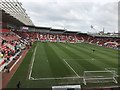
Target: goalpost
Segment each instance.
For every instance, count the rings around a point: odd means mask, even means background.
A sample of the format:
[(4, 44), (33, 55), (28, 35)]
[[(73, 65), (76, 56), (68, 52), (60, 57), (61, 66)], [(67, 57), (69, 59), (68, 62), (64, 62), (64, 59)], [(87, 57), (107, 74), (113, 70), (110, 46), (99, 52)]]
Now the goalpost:
[(100, 83), (111, 82), (118, 83), (115, 77), (116, 77), (116, 72), (114, 71), (84, 71), (83, 80), (83, 82), (86, 86), (88, 82), (89, 83)]

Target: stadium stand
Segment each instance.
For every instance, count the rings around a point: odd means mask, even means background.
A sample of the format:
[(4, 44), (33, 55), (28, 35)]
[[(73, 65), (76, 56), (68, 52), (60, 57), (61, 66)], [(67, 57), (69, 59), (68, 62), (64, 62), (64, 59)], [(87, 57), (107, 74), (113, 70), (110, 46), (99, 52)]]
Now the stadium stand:
[(1, 30), (0, 31), (1, 31), (0, 36), (1, 36), (0, 39), (1, 37), (0, 42), (0, 73), (3, 69), (4, 71), (4, 69), (11, 61), (15, 59), (17, 55), (21, 53), (21, 50), (27, 48), (25, 47), (30, 45), (30, 41), (29, 41), (25, 39), (20, 38), (20, 36), (19, 36), (15, 33), (8, 29), (3, 29)]
[(16, 31), (14, 32), (23, 38), (27, 39), (31, 39), (33, 41), (38, 40), (43, 41), (58, 42), (63, 42), (76, 43), (85, 42), (83, 43), (95, 44), (101, 46), (112, 48), (117, 49), (119, 49), (120, 41), (120, 39), (116, 37), (103, 37), (93, 36), (86, 34), (78, 33), (80, 34), (75, 33), (77, 34), (70, 32), (72, 33), (66, 33), (68, 34), (64, 33), (60, 34), (59, 33), (53, 34), (55, 33), (48, 33), (32, 32), (26, 32), (20, 31)]

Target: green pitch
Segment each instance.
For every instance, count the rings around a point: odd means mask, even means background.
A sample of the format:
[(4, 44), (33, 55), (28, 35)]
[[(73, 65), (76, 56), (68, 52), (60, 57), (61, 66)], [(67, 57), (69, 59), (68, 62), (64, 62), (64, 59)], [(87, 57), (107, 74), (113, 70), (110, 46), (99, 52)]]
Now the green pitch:
[[(83, 80), (84, 76), (83, 78), (84, 71), (104, 71), (104, 70), (113, 68), (116, 69), (118, 68), (118, 51), (116, 50), (111, 49), (83, 43), (76, 44), (62, 43), (39, 42), (35, 42), (33, 46), (27, 54), (22, 63), (16, 72), (13, 76), (9, 83), (7, 87), (10, 88), (15, 88), (18, 81), (21, 81), (21, 87), (24, 88), (49, 88), (56, 85), (78, 84), (81, 85), (86, 88), (86, 87), (103, 86), (108, 85), (106, 86), (114, 85), (112, 86), (118, 85), (113, 83), (99, 84), (100, 85), (96, 84), (95, 85), (91, 84), (84, 85)], [(93, 53), (93, 49), (95, 50)]]

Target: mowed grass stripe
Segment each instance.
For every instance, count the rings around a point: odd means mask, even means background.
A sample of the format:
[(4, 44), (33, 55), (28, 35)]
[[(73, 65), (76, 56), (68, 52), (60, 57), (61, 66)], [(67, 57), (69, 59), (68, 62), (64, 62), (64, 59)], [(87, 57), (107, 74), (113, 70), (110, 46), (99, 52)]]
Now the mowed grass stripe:
[[(87, 55), (83, 57), (87, 59), (84, 59), (85, 62), (85, 60), (93, 64), (98, 66), (99, 67), (104, 66), (102, 67), (104, 71), (104, 67), (105, 68), (111, 67), (108, 65), (103, 63), (96, 59), (95, 60), (91, 60), (95, 58), (93, 57), (98, 57), (93, 55), (94, 54), (89, 53), (89, 50), (88, 52), (83, 50), (82, 47), (76, 48), (75, 46), (77, 45), (73, 44), (68, 44), (68, 46), (75, 50), (77, 54), (81, 56), (81, 52), (83, 55)], [(64, 44), (63, 43), (63, 45), (64, 45)], [(77, 51), (78, 51), (78, 52), (77, 53)]]
[[(74, 59), (74, 58), (72, 58), (70, 54), (68, 54), (68, 52), (65, 52), (66, 50), (65, 48), (64, 50), (60, 48), (60, 46), (58, 44), (55, 43), (54, 45), (54, 47), (57, 47), (56, 50), (60, 50), (61, 51), (61, 53), (63, 53), (63, 55), (58, 53), (60, 57), (62, 57), (62, 59), (66, 60), (79, 75), (82, 76), (85, 69), (84, 67), (83, 67), (77, 62), (75, 60), (71, 60), (71, 59)], [(67, 64), (64, 61), (65, 65)], [(66, 56), (64, 57), (64, 55)], [(70, 68), (68, 67), (71, 70)], [(64, 50), (65, 50), (65, 51)], [(70, 60), (69, 60), (70, 59)]]
[(49, 65), (47, 55), (46, 57), (46, 52), (44, 46), (46, 44), (38, 42), (37, 51), (36, 52), (34, 64), (33, 68), (32, 72), (33, 71), (32, 73), (32, 77), (35, 78), (48, 78), (53, 77), (51, 69)]
[[(84, 49), (80, 46), (77, 45), (77, 46), (74, 44), (69, 44), (70, 47), (74, 48), (79, 51), (80, 51), (85, 54), (90, 58), (91, 58), (91, 57), (96, 59), (97, 60), (99, 64), (98, 65), (101, 63), (102, 66), (102, 64), (107, 67), (112, 67), (110, 68), (115, 67), (116, 67), (118, 62), (117, 63), (117, 58), (109, 57), (106, 55), (100, 53), (96, 51), (93, 53), (92, 50), (90, 52), (88, 49)], [(106, 53), (107, 53), (107, 52), (106, 51)]]
[[(72, 59), (81, 59), (81, 61), (75, 60), (75, 61), (81, 65), (83, 68), (84, 66), (84, 70), (97, 70), (95, 69), (99, 70), (104, 69), (102, 67), (98, 67), (95, 63), (94, 65), (93, 63), (86, 60), (85, 61), (86, 58), (81, 55), (82, 56), (77, 55), (80, 54), (75, 50), (71, 48), (68, 46), (67, 45), (67, 49), (62, 43), (57, 44), (59, 45), (59, 49), (60, 48), (65, 52), (70, 55)], [(81, 52), (81, 54), (82, 54), (82, 53)]]
[[(97, 53), (103, 54), (102, 55), (106, 55), (107, 57), (112, 57), (114, 59), (114, 58), (118, 58), (118, 55), (117, 52), (112, 53), (109, 51), (104, 50), (106, 49), (105, 47), (95, 46), (95, 45), (88, 45), (88, 44), (85, 44), (83, 45), (81, 42), (80, 44), (76, 44), (76, 46), (81, 47), (84, 49), (88, 51), (91, 51), (92, 52), (92, 49), (95, 49), (97, 51)], [(108, 49), (108, 48), (107, 49)]]
[[(86, 49), (91, 50), (93, 48), (98, 50), (98, 52), (100, 52), (106, 55), (112, 57), (110, 56), (114, 57), (118, 57), (118, 50), (110, 49), (112, 48), (107, 48), (95, 45), (91, 44), (79, 43), (81, 44), (77, 44), (75, 45), (81, 46)], [(107, 53), (106, 54), (106, 52), (107, 52)]]
[(67, 67), (61, 60), (57, 54), (56, 54), (52, 48), (51, 43), (47, 43), (43, 46), (45, 46), (46, 54), (48, 58), (48, 61), (50, 65), (50, 67), (52, 71), (53, 75), (55, 78), (58, 77), (63, 77), (67, 76), (71, 74), (71, 72)]
[[(96, 57), (99, 58), (101, 57), (95, 56), (96, 55), (91, 52), (85, 51), (83, 51), (85, 50), (81, 48), (83, 47), (75, 47), (77, 46), (73, 44), (69, 44), (70, 47), (81, 53), (81, 51), (84, 55), (88, 55), (87, 56), (85, 60), (92, 61), (92, 63), (98, 64), (98, 66), (101, 66), (99, 67), (104, 66), (106, 66), (103, 68), (111, 67), (109, 65), (104, 63), (100, 61), (102, 59), (96, 59)], [(93, 59), (94, 61), (91, 60)], [(81, 54), (80, 53), (80, 55), (81, 55)]]
[[(62, 60), (65, 65), (66, 65), (65, 61), (64, 61), (66, 58), (70, 58), (70, 56), (69, 55), (59, 48), (59, 46), (55, 43), (51, 45), (53, 46), (52, 47), (56, 53), (61, 59), (61, 62)], [(69, 64), (70, 63), (71, 66), (71, 62), (72, 62), (72, 65), (75, 66), (71, 68), (76, 69), (74, 70), (76, 71), (77, 70), (81, 75), (81, 72), (85, 69), (79, 65), (79, 64), (74, 61), (72, 61), (70, 62), (66, 60)], [(76, 77), (75, 73), (72, 71), (70, 67), (67, 66), (69, 70), (70, 70), (72, 74), (68, 76), (71, 77)]]
[(101, 46), (96, 45), (94, 44), (90, 44), (82, 43), (83, 45), (91, 47), (95, 47), (103, 50), (108, 52), (117, 53), (118, 50), (112, 49), (114, 48), (109, 48)]

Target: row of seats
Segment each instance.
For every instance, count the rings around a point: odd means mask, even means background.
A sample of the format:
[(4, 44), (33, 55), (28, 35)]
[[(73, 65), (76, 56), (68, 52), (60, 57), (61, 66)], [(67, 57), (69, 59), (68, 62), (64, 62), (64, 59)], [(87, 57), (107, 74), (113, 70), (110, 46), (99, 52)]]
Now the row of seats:
[(21, 44), (20, 40), (21, 40), (19, 36), (10, 30), (6, 29), (2, 29), (2, 32), (0, 32), (0, 37), (1, 35), (0, 40), (0, 72), (4, 67), (5, 66), (11, 62), (11, 58), (15, 56), (20, 50), (20, 44)]
[(114, 48), (118, 48), (120, 44), (120, 38), (105, 37), (98, 37), (92, 36), (85, 34), (78, 34), (80, 35), (74, 34), (53, 34), (43, 33), (33, 32), (29, 32), (15, 31), (15, 33), (21, 36), (21, 37), (35, 40), (36, 39), (42, 41), (58, 42), (68, 42), (72, 43), (79, 42), (84, 42), (92, 44), (96, 44), (100, 46), (110, 47)]

